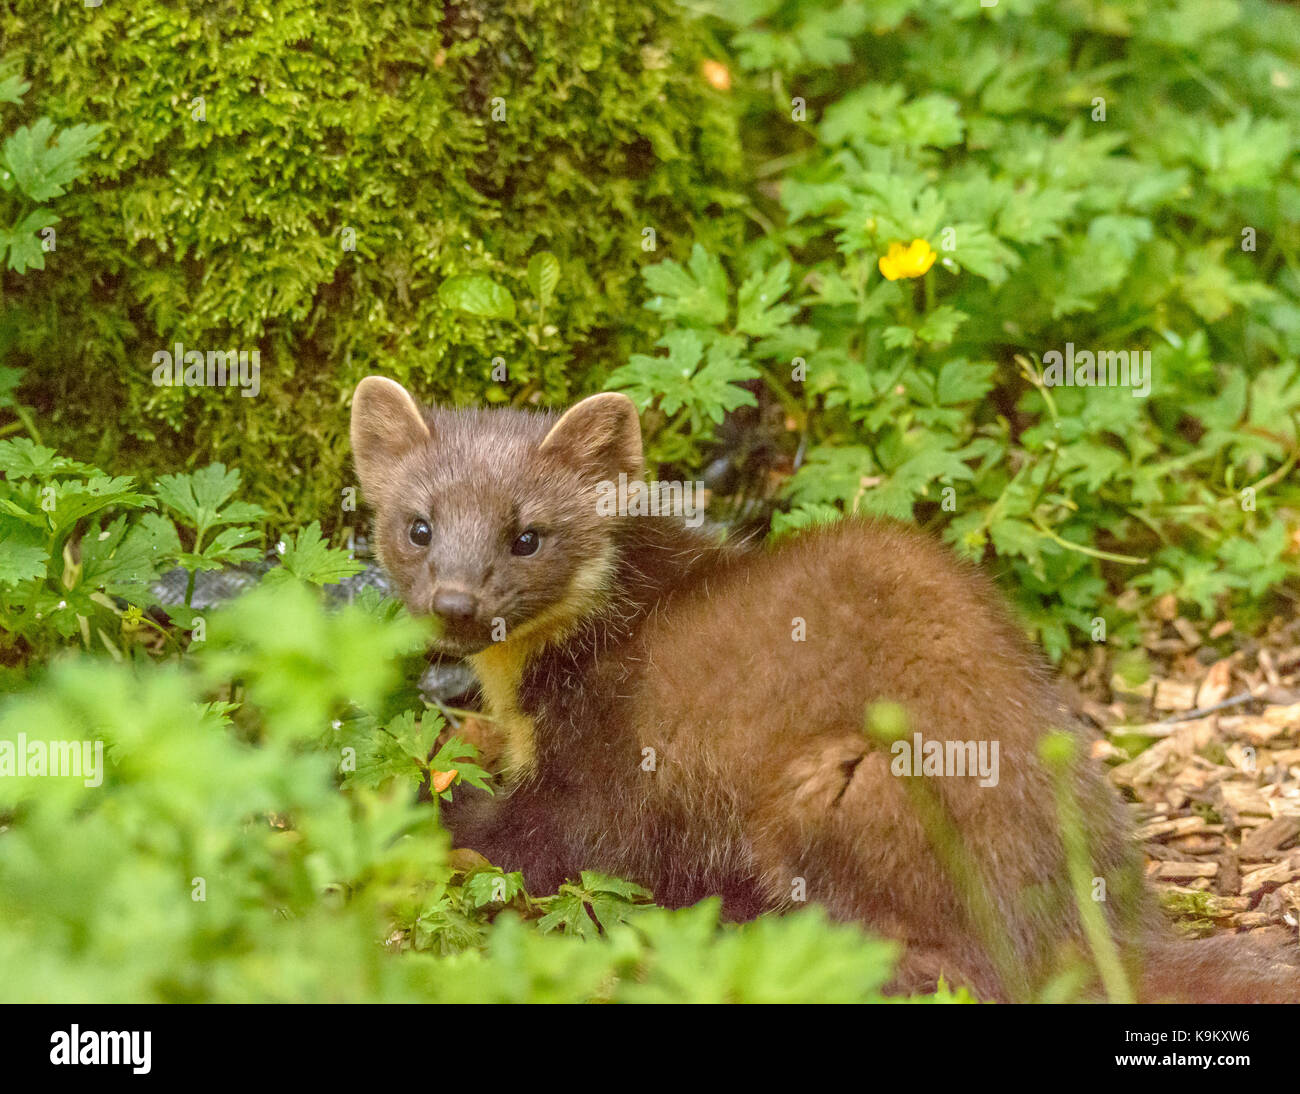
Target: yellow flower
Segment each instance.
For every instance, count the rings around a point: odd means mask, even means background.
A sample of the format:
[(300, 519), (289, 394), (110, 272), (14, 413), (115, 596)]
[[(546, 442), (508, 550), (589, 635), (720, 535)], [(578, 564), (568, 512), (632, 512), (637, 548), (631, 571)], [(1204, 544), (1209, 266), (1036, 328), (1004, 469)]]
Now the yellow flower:
[(932, 266), (937, 256), (926, 240), (917, 238), (909, 246), (899, 242), (891, 243), (887, 255), (879, 258), (879, 269), (884, 277), (892, 281), (904, 278), (916, 278), (925, 274)]

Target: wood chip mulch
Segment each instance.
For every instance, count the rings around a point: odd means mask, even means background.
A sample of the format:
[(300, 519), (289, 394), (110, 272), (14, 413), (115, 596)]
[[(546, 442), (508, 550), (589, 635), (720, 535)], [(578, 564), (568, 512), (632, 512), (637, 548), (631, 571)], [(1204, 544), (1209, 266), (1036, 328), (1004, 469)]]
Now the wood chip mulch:
[(1112, 780), (1130, 802), (1149, 873), (1167, 908), (1190, 933), (1207, 934), (1215, 930), (1264, 931), (1296, 939), (1300, 914), (1300, 617), (1275, 619), (1264, 635), (1236, 642), (1227, 622), (1208, 627), (1170, 614), (1149, 627), (1143, 641), (1153, 672), (1139, 687), (1104, 677), (1109, 665), (1102, 655), (1075, 675), (1080, 692), (1079, 708), (1104, 732), (1094, 751), (1109, 767)]

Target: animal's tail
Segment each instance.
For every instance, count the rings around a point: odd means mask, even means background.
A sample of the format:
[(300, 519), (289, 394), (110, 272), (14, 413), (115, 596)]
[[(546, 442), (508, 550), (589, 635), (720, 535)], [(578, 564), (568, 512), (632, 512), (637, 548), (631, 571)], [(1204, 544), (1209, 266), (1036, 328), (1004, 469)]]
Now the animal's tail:
[(1300, 1003), (1300, 953), (1294, 943), (1271, 945), (1254, 941), (1249, 936), (1222, 935), (1197, 941), (1177, 940), (1164, 937), (1150, 940), (1145, 947), (1139, 997), (1144, 1002), (1215, 1003)]

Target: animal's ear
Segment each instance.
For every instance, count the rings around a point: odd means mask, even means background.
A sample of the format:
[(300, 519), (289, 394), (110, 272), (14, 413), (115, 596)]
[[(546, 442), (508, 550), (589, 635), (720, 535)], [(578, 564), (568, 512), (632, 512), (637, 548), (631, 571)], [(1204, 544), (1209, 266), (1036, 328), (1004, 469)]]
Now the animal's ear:
[(639, 478), (644, 466), (639, 418), (634, 404), (624, 395), (612, 392), (594, 395), (580, 402), (564, 413), (542, 442), (539, 453), (553, 456), (584, 472), (603, 478), (612, 478), (622, 471), (631, 479)]
[(350, 432), (354, 462), (364, 492), (372, 499), (383, 494), (383, 485), (390, 480), (396, 461), (413, 447), (431, 439), (431, 433), (415, 400), (401, 385), (386, 377), (368, 376), (359, 383), (353, 397)]

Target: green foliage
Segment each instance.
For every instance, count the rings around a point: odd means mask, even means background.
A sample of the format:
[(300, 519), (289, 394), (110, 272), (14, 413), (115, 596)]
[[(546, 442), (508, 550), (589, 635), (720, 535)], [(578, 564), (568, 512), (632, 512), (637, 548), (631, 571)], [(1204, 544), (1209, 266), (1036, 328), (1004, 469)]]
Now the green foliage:
[(652, 893), (635, 884), (589, 871), (582, 871), (580, 883), (566, 883), (561, 885), (557, 894), (547, 901), (549, 910), (538, 923), (543, 932), (560, 928), (583, 937), (591, 937), (601, 930), (607, 930), (617, 923), (625, 921), (638, 905), (651, 899)]
[[(414, 789), (430, 770), (455, 767), (465, 784), (488, 785), (468, 746), (452, 737), (426, 762), (445, 725), (437, 712), (404, 710), (379, 727), (375, 712), (391, 699), (399, 674), (397, 655), (422, 645), (423, 627), (380, 606), (355, 604), (330, 613), (310, 586), (289, 577), (212, 611), (208, 638), (176, 662), (66, 658), (0, 708), (0, 918), (0, 997), (8, 1001), (650, 1001), (821, 1002), (877, 1000), (890, 976), (897, 947), (828, 921), (816, 907), (739, 926), (721, 924), (717, 899), (675, 913), (652, 907), (636, 885), (587, 871), (552, 897), (530, 897), (519, 876), (484, 865), (452, 866), (435, 806), (416, 804)], [(14, 774), (15, 755), (31, 756), (34, 742), (101, 743), (100, 759), (58, 775)], [(969, 1002), (969, 995), (941, 992), (936, 1001)]]
[[(736, 254), (696, 246), (687, 267), (669, 259), (644, 271), (648, 308), (671, 324), (660, 340), (668, 356), (634, 356), (607, 381), (666, 418), (650, 449), (659, 460), (692, 460), (725, 410), (753, 400), (754, 376), (783, 410), (805, 459), (786, 489), (794, 510), (777, 521), (777, 533), (849, 511), (920, 521), (1006, 577), (1037, 636), (1056, 657), (1101, 617), (1121, 645), (1136, 637), (1133, 614), (1115, 607), (1124, 587), (1175, 598), (1206, 620), (1226, 613), (1248, 629), (1267, 608), (1267, 592), (1297, 571), (1300, 423), (1300, 13), (1256, 0), (1208, 5), (1138, 0), (1068, 6), (1033, 0), (987, 8), (954, 0), (873, 5), (752, 0), (714, 6), (748, 79), (737, 83), (761, 189), (753, 219), (766, 228)], [(1054, 386), (1051, 353), (1078, 350), (1150, 354), (1149, 394), (1133, 376), (1127, 386)]]
[[(216, 463), (191, 473), (160, 476), (151, 491), (138, 488), (132, 476), (113, 477), (24, 438), (0, 441), (0, 601), (0, 663), (16, 674), (35, 667), (69, 638), (119, 659), (157, 652), (159, 640), (174, 654), (192, 629), (200, 615), (191, 608), (197, 573), (260, 559), (260, 533), (248, 523), (264, 515), (260, 506), (233, 499), (242, 479), (239, 471)], [(265, 584), (309, 583), (316, 585), (333, 584), (363, 568), (346, 552), (327, 546), (316, 522), (280, 543), (282, 566), (269, 572)], [(189, 572), (184, 605), (159, 605), (151, 588), (162, 573), (177, 565)], [(346, 634), (359, 641), (376, 639), (359, 627), (347, 627)], [(173, 627), (161, 627), (150, 610), (162, 608)], [(286, 621), (265, 618), (271, 638)], [(344, 633), (318, 635), (320, 643), (332, 643)], [(259, 601), (248, 600), (240, 611), (254, 612)], [(346, 674), (346, 663), (328, 669)], [(352, 647), (342, 641), (343, 656)], [(286, 684), (298, 679), (290, 672)]]
[(337, 583), (364, 570), (363, 564), (328, 545), (323, 538), (318, 521), (314, 521), (296, 535), (287, 536), (276, 546), (281, 558), (281, 567), (268, 573), (264, 582), (272, 584), (290, 577), (320, 585)]
[[(19, 126), (0, 145), (0, 236), (0, 305), (3, 301), (3, 271), (5, 267), (22, 276), (29, 269), (44, 270), (44, 255), (56, 248), (53, 226), (61, 220), (45, 203), (61, 196), (84, 170), (83, 160), (93, 149), (104, 126), (79, 124), (56, 131), (49, 117), (38, 117), (29, 126)], [(23, 370), (4, 363), (8, 348), (22, 327), (33, 320), (24, 308), (0, 310), (0, 410), (12, 413), (18, 421), (0, 431), (0, 435), (22, 426), (35, 442), (41, 440), (29, 408), (18, 401), (15, 393), (25, 377)], [(0, 57), (0, 104), (20, 105), (31, 84), (23, 79), (13, 56)]]
[(87, 465), (57, 455), (52, 451), (23, 438), (0, 442), (0, 558), (0, 629), (6, 661), (12, 662), (21, 651), (47, 655), (53, 644), (79, 635), (85, 644), (106, 647), (119, 656), (123, 612), (113, 598), (140, 605), (145, 585), (157, 575), (159, 565), (179, 551), (178, 541), (172, 550), (164, 535), (165, 520), (127, 522), (129, 512), (155, 507), (156, 500), (134, 489), (132, 477), (110, 477)]
[[(0, 216), (0, 259), (6, 259), (8, 268), (21, 275), (30, 269), (44, 270), (45, 238), (37, 237), (61, 219), (44, 204), (64, 194), (72, 182), (84, 172), (82, 161), (94, 149), (103, 125), (77, 124), (57, 131), (49, 117), (39, 117), (29, 126), (20, 126), (0, 143), (0, 191), (9, 196), (0, 205), (8, 211)], [(30, 85), (15, 68), (12, 57), (0, 60), (0, 104), (20, 105)]]
[[(404, 711), (381, 727), (374, 718), (362, 717), (337, 725), (339, 747), (349, 750), (344, 766), (346, 784), (378, 789), (394, 778), (405, 780), (413, 792), (429, 777), (430, 771), (457, 772), (453, 785), (464, 783), (491, 792), (487, 772), (474, 762), (475, 749), (454, 735), (438, 745), (444, 723), (440, 714), (430, 711), (418, 720), (413, 711)], [(451, 800), (451, 788), (440, 792), (442, 800)]]
[[(685, 254), (694, 238), (729, 248), (738, 235), (740, 155), (733, 111), (697, 70), (709, 40), (672, 0), (594, 0), (577, 20), (567, 0), (536, 0), (525, 5), (276, 1), (253, 8), (229, 0), (87, 7), (79, 0), (19, 0), (0, 13), (0, 34), (24, 64), (38, 108), (64, 132), (57, 148), (73, 151), (72, 136), (102, 127), (105, 137), (90, 159), (92, 182), (56, 202), (65, 225), (49, 267), (7, 298), (26, 310), (9, 356), (29, 370), (23, 393), (49, 416), (45, 441), (77, 450), (113, 472), (169, 472), (217, 461), (245, 470), (248, 499), (265, 507), (276, 530), (317, 519), (331, 535), (349, 519), (338, 498), (348, 484), (345, 393), (368, 372), (392, 376), (431, 400), (564, 403), (596, 386), (608, 363), (656, 336), (657, 321), (638, 310), (639, 268), (668, 252)], [(259, 350), (262, 387), (255, 399), (224, 388), (154, 387), (151, 356), (178, 343), (204, 351)], [(660, 254), (642, 250), (645, 228), (653, 228)], [(490, 378), (497, 357), (509, 371), (504, 384)]]

